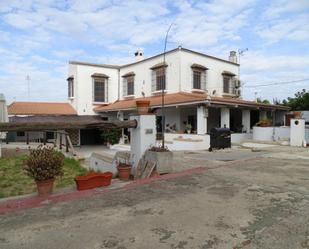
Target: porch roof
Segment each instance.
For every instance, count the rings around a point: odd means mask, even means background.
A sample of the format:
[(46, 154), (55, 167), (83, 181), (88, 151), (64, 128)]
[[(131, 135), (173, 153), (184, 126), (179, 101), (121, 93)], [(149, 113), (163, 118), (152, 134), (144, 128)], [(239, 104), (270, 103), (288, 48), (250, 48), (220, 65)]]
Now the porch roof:
[(77, 115), (76, 111), (74, 109), (69, 103), (51, 102), (12, 102), (8, 107), (8, 114), (11, 115)]
[[(172, 106), (185, 105), (205, 103), (211, 103), (221, 105), (232, 106), (236, 105), (240, 107), (257, 108), (273, 109), (288, 110), (289, 108), (284, 106), (268, 104), (261, 103), (257, 103), (254, 101), (250, 101), (228, 97), (220, 97), (210, 96), (205, 93), (197, 93), (181, 92), (176, 93), (165, 94), (164, 102), (166, 106)], [(162, 97), (160, 94), (158, 95), (142, 98), (136, 98), (124, 100), (117, 101), (108, 105), (101, 105), (94, 108), (94, 112), (108, 112), (124, 110), (131, 110), (136, 108), (136, 100), (150, 100), (150, 107), (155, 108), (161, 106)]]

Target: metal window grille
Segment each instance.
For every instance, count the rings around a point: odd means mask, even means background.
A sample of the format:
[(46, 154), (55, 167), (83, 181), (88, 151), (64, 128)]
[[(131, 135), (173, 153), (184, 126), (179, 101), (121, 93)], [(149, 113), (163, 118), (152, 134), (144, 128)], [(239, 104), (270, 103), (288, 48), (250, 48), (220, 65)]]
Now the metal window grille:
[(124, 77), (123, 80), (123, 96), (127, 96), (134, 95), (134, 76), (127, 76), (129, 77)]
[(223, 92), (226, 93), (230, 93), (231, 88), (230, 85), (231, 77), (225, 76), (223, 78)]
[(195, 69), (193, 70), (192, 71), (192, 89), (206, 90), (206, 72), (205, 70), (201, 70)]
[(155, 91), (167, 90), (166, 89), (166, 68), (164, 67), (160, 68), (159, 68), (155, 70), (154, 69), (155, 73), (153, 76), (155, 79)]
[(74, 86), (73, 79), (69, 79), (68, 82), (68, 97), (74, 97)]
[(107, 102), (107, 79), (103, 78), (95, 78), (94, 81), (94, 102)]

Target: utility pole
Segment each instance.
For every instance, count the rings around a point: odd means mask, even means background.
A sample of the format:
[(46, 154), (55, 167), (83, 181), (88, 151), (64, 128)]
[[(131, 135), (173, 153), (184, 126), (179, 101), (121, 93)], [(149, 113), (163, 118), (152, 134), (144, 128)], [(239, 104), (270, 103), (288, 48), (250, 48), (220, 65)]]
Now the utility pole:
[(30, 81), (31, 79), (29, 75), (26, 76), (27, 86), (27, 91), (28, 101), (30, 101)]
[(161, 122), (162, 126), (162, 148), (165, 148), (165, 123), (164, 106), (164, 96), (166, 85), (166, 68), (165, 63), (166, 49), (168, 37), (168, 35), (173, 24), (174, 23), (171, 23), (166, 33), (164, 46), (163, 61), (163, 70), (164, 80), (164, 84), (165, 85), (161, 86), (162, 90), (161, 95), (162, 95), (161, 112), (162, 118)]

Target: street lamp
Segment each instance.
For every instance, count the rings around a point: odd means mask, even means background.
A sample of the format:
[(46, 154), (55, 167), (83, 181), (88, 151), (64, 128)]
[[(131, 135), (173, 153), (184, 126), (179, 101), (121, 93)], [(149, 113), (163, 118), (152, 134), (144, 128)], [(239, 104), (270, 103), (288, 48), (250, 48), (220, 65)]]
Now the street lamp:
[[(248, 49), (249, 48), (244, 48), (246, 49), (238, 49), (238, 63), (239, 65), (238, 70), (238, 74), (240, 85), (241, 88), (242, 86), (240, 79), (240, 62), (241, 56), (243, 56), (246, 51), (247, 53)], [(241, 90), (242, 92), (242, 89)]]
[(162, 147), (164, 150), (165, 146), (165, 123), (164, 106), (164, 94), (166, 86), (166, 69), (165, 65), (166, 49), (168, 37), (168, 35), (170, 31), (173, 24), (174, 23), (171, 23), (166, 33), (164, 46), (163, 61), (163, 69), (164, 83), (162, 87), (161, 85), (162, 90), (161, 95), (162, 99), (161, 106), (161, 112), (162, 118), (161, 122), (162, 126)]

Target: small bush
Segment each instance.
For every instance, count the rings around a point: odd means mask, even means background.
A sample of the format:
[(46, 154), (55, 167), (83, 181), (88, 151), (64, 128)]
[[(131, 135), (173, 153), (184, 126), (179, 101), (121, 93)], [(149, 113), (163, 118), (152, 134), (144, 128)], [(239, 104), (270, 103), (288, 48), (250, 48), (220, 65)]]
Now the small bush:
[(272, 120), (271, 120), (267, 118), (264, 118), (262, 119), (256, 124), (257, 126), (266, 127), (272, 126)]
[(27, 175), (33, 178), (34, 180), (39, 181), (53, 179), (58, 176), (63, 176), (64, 155), (62, 153), (55, 151), (53, 147), (40, 145), (36, 149), (30, 150), (30, 154), (28, 158), (24, 162), (23, 169)]
[(104, 142), (110, 143), (111, 145), (119, 143), (119, 141), (122, 135), (122, 130), (119, 128), (112, 128), (110, 129), (104, 130), (101, 135), (102, 138)]

